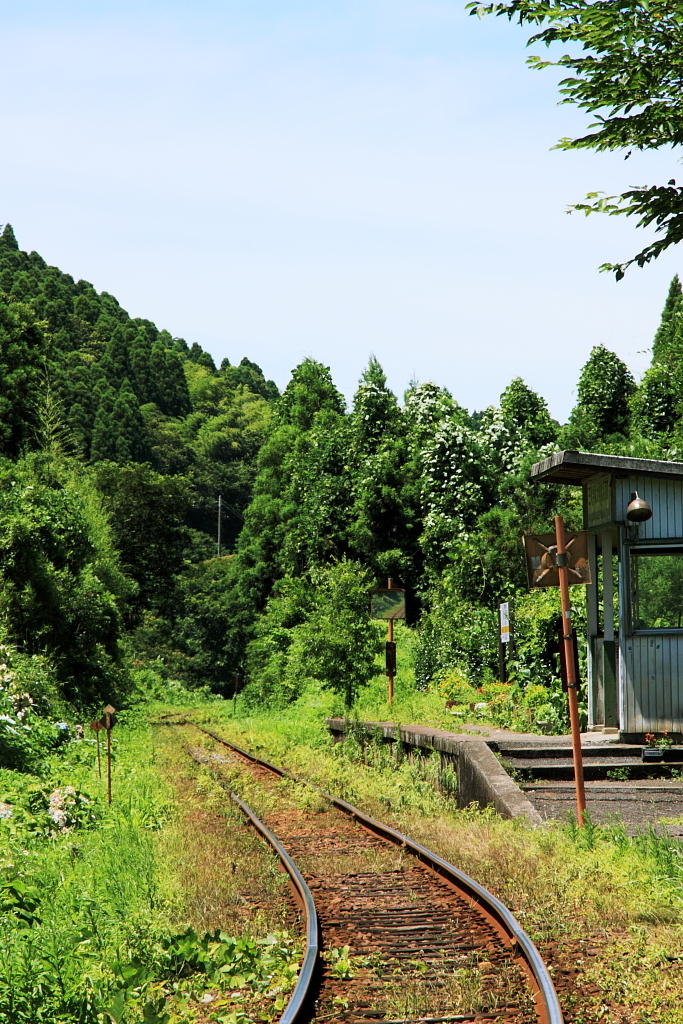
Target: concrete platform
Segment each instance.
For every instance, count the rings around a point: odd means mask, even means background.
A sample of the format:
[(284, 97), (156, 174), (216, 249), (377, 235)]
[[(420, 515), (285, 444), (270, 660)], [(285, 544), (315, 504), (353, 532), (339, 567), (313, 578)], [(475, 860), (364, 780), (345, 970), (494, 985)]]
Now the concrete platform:
[[(631, 833), (648, 826), (655, 826), (658, 833), (683, 839), (683, 781), (662, 781), (657, 786), (648, 781), (610, 782), (585, 782), (587, 808), (593, 821), (597, 823), (623, 823)], [(575, 788), (573, 784), (559, 783), (537, 783), (520, 787), (543, 819), (565, 819), (570, 812), (576, 816)], [(671, 818), (680, 819), (674, 823), (660, 820)]]
[[(576, 809), (570, 736), (540, 736), (484, 727), (473, 727), (461, 733), (419, 725), (400, 726), (400, 739), (405, 749), (427, 749), (440, 752), (443, 764), (453, 764), (458, 775), (458, 801), (460, 807), (474, 801), (483, 807), (491, 804), (505, 817), (524, 817), (532, 824), (540, 825), (544, 820), (565, 818)], [(631, 833), (653, 824), (658, 832), (683, 838), (683, 764), (651, 765), (641, 763), (641, 745), (622, 744), (617, 733), (588, 732), (581, 735), (585, 770), (587, 807), (595, 822), (623, 822)], [(368, 737), (379, 734), (387, 743), (399, 740), (397, 725), (390, 722), (347, 723), (344, 719), (328, 719), (329, 730), (340, 739), (348, 729), (361, 729)], [(628, 770), (633, 777), (625, 781), (607, 778), (607, 772)], [(661, 823), (662, 818), (680, 818), (680, 823)], [(657, 778), (658, 773), (679, 777)]]

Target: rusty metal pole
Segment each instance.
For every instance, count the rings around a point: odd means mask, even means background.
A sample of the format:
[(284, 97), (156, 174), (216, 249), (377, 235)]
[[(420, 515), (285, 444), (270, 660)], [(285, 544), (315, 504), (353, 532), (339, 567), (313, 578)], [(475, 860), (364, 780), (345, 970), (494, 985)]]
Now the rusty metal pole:
[(108, 804), (111, 804), (112, 800), (111, 773), (111, 716), (108, 712), (105, 717), (107, 736), (107, 780)]
[(556, 559), (559, 579), (562, 613), (563, 637), (567, 678), (568, 700), (570, 716), (573, 758), (575, 778), (578, 826), (583, 828), (586, 804), (578, 706), (578, 685), (573, 646), (573, 631), (569, 593), (568, 573), (563, 516), (555, 516), (555, 528), (557, 552)]
[(101, 779), (101, 765), (100, 748), (99, 733), (99, 729), (96, 733), (97, 752), (98, 774), (98, 778)]
[[(388, 674), (388, 700), (389, 706), (393, 706), (394, 686), (394, 678), (390, 671)], [(394, 636), (393, 631), (393, 619), (389, 618), (388, 621), (388, 632), (387, 639), (389, 643), (393, 643)], [(393, 589), (393, 579), (389, 577), (387, 586), (389, 590)]]

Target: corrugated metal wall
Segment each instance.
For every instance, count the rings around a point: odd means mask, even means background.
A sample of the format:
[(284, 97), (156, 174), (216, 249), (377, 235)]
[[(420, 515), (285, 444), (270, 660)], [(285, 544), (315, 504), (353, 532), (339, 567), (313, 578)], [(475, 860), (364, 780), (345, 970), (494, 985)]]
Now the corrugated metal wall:
[(631, 494), (635, 491), (650, 504), (653, 511), (652, 518), (638, 527), (638, 540), (643, 541), (658, 539), (683, 539), (683, 482), (639, 477), (615, 478), (616, 496), (616, 520), (623, 522), (626, 517), (626, 508), (631, 499)]
[[(683, 634), (671, 632), (634, 636), (626, 634), (630, 627), (630, 581), (622, 577), (620, 581), (620, 612), (623, 617), (620, 627), (621, 669), (620, 673), (621, 705), (621, 731), (627, 733), (641, 733), (683, 732)], [(639, 477), (615, 478), (617, 520), (625, 521), (627, 506), (634, 490), (649, 503), (653, 511), (652, 518), (638, 527), (637, 542), (683, 540), (683, 482)], [(630, 573), (628, 552), (622, 548), (619, 574)], [(622, 530), (622, 544), (626, 545)]]
[(657, 636), (626, 637), (622, 647), (623, 680), (624, 688), (623, 699), (624, 720), (621, 726), (622, 731), (629, 733), (660, 733), (665, 731), (680, 733), (683, 729), (683, 635), (662, 634)]

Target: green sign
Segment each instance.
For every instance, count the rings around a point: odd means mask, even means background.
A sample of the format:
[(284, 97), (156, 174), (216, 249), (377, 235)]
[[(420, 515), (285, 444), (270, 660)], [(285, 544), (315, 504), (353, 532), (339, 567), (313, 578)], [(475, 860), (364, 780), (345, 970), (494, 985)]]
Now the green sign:
[(405, 619), (405, 591), (397, 588), (370, 591), (370, 613), (372, 618), (385, 620), (392, 619)]

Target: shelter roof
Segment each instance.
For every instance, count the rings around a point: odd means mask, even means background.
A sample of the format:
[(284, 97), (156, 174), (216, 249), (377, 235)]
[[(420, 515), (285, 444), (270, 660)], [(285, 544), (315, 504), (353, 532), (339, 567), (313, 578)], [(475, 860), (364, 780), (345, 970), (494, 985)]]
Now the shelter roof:
[(643, 459), (566, 450), (555, 453), (546, 459), (532, 466), (530, 477), (531, 482), (542, 482), (578, 485), (592, 476), (603, 474), (619, 476), (629, 476), (633, 475), (666, 478), (679, 478), (683, 483), (683, 462)]

